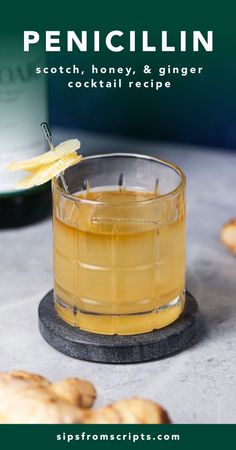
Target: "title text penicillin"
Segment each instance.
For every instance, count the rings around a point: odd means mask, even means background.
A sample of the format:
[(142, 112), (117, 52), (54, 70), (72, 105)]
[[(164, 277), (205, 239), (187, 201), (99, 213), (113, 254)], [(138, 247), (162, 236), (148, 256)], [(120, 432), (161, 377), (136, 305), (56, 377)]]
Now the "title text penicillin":
[(213, 52), (213, 31), (208, 31), (203, 33), (200, 31), (180, 31), (175, 34), (175, 38), (173, 39), (174, 32), (170, 38), (168, 31), (164, 31), (158, 32), (156, 37), (150, 35), (150, 31), (139, 31), (141, 32), (132, 31), (124, 32), (120, 30), (113, 30), (106, 34), (102, 33), (98, 30), (93, 32), (83, 31), (78, 32), (72, 31), (62, 32), (58, 30), (48, 31), (40, 34), (38, 31), (24, 31), (24, 51), (29, 53), (33, 45), (34, 46), (42, 43), (46, 52), (59, 52), (64, 51), (71, 52), (75, 51), (86, 52), (99, 52), (105, 49), (111, 52), (120, 52), (124, 51), (133, 52), (139, 51), (146, 52), (182, 52), (191, 51), (196, 52), (200, 51)]

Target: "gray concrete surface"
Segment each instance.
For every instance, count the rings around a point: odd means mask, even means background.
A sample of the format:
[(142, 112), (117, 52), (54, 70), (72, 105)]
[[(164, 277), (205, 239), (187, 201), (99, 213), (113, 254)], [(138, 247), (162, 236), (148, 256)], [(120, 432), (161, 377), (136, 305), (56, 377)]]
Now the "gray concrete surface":
[(219, 240), (219, 231), (223, 222), (236, 215), (236, 154), (205, 149), (200, 149), (150, 142), (118, 140), (87, 135), (83, 133), (55, 130), (55, 142), (70, 137), (79, 137), (83, 143), (83, 152), (126, 151), (154, 154), (177, 163), (185, 170), (188, 179), (187, 226), (187, 287), (198, 300), (204, 323), (198, 341), (194, 346), (177, 355), (159, 361), (142, 364), (117, 366), (83, 362), (65, 356), (48, 346), (39, 334), (37, 322), (37, 307), (41, 298), (52, 286), (53, 281), (52, 268), (52, 237), (50, 220), (23, 229), (0, 232), (0, 356), (0, 371), (22, 369), (38, 372), (54, 380), (69, 376), (78, 376), (90, 379), (97, 386), (98, 394), (97, 406), (120, 398), (135, 395), (153, 399), (164, 405), (175, 423), (236, 423), (236, 267), (236, 258), (229, 254)]

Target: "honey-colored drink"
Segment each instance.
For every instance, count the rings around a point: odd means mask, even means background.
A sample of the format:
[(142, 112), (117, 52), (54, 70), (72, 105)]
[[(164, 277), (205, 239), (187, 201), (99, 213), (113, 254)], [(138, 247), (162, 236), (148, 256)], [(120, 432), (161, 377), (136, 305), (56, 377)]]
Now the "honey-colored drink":
[(158, 201), (156, 193), (121, 189), (102, 188), (98, 190), (89, 190), (77, 195), (80, 202), (73, 202), (72, 199), (63, 198), (63, 215), (59, 204), (61, 200), (59, 194), (54, 193), (54, 245), (55, 303), (56, 309), (61, 318), (72, 325), (88, 331), (106, 334), (134, 334), (146, 332), (163, 327), (177, 319), (184, 307), (185, 248), (184, 241), (184, 196), (162, 198)]
[(186, 178), (183, 171), (174, 164), (152, 156), (129, 153), (112, 153), (83, 157), (77, 153), (81, 143), (75, 139), (63, 142), (54, 148), (47, 124), (43, 122), (41, 126), (50, 148), (48, 152), (24, 161), (13, 162), (7, 166), (9, 170), (24, 170), (28, 173), (17, 185), (23, 189), (41, 185), (52, 178), (54, 245), (54, 300), (57, 313), (66, 322), (74, 326), (94, 333), (127, 335), (148, 332), (169, 325), (178, 318), (184, 308), (185, 296), (185, 193)]

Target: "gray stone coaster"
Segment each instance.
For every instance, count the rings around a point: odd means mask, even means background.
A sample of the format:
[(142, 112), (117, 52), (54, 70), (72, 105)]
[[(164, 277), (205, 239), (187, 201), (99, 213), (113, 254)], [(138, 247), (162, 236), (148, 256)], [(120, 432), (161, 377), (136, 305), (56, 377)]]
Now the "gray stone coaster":
[(169, 356), (185, 348), (191, 344), (197, 332), (198, 326), (198, 304), (191, 294), (187, 292), (186, 304), (184, 311), (178, 320), (166, 327), (162, 329), (143, 334), (127, 336), (114, 336), (95, 334), (78, 329), (67, 324), (59, 318), (55, 310), (53, 302), (53, 291), (51, 291), (40, 301), (38, 312), (40, 333), (49, 344), (59, 351), (65, 354), (78, 359), (103, 363), (113, 363), (117, 364), (128, 363), (134, 363), (155, 360), (165, 356)]

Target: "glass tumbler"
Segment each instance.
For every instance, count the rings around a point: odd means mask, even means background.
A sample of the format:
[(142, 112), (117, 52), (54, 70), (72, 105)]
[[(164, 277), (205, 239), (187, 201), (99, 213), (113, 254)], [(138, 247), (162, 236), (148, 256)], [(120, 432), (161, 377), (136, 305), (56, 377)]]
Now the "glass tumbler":
[(185, 298), (185, 174), (175, 165), (150, 156), (117, 153), (86, 157), (78, 164), (66, 170), (64, 175), (70, 194), (64, 192), (59, 176), (53, 180), (54, 287), (54, 298), (56, 310), (61, 319), (73, 326), (93, 333), (127, 335), (143, 333), (164, 327), (176, 320), (183, 311)]

